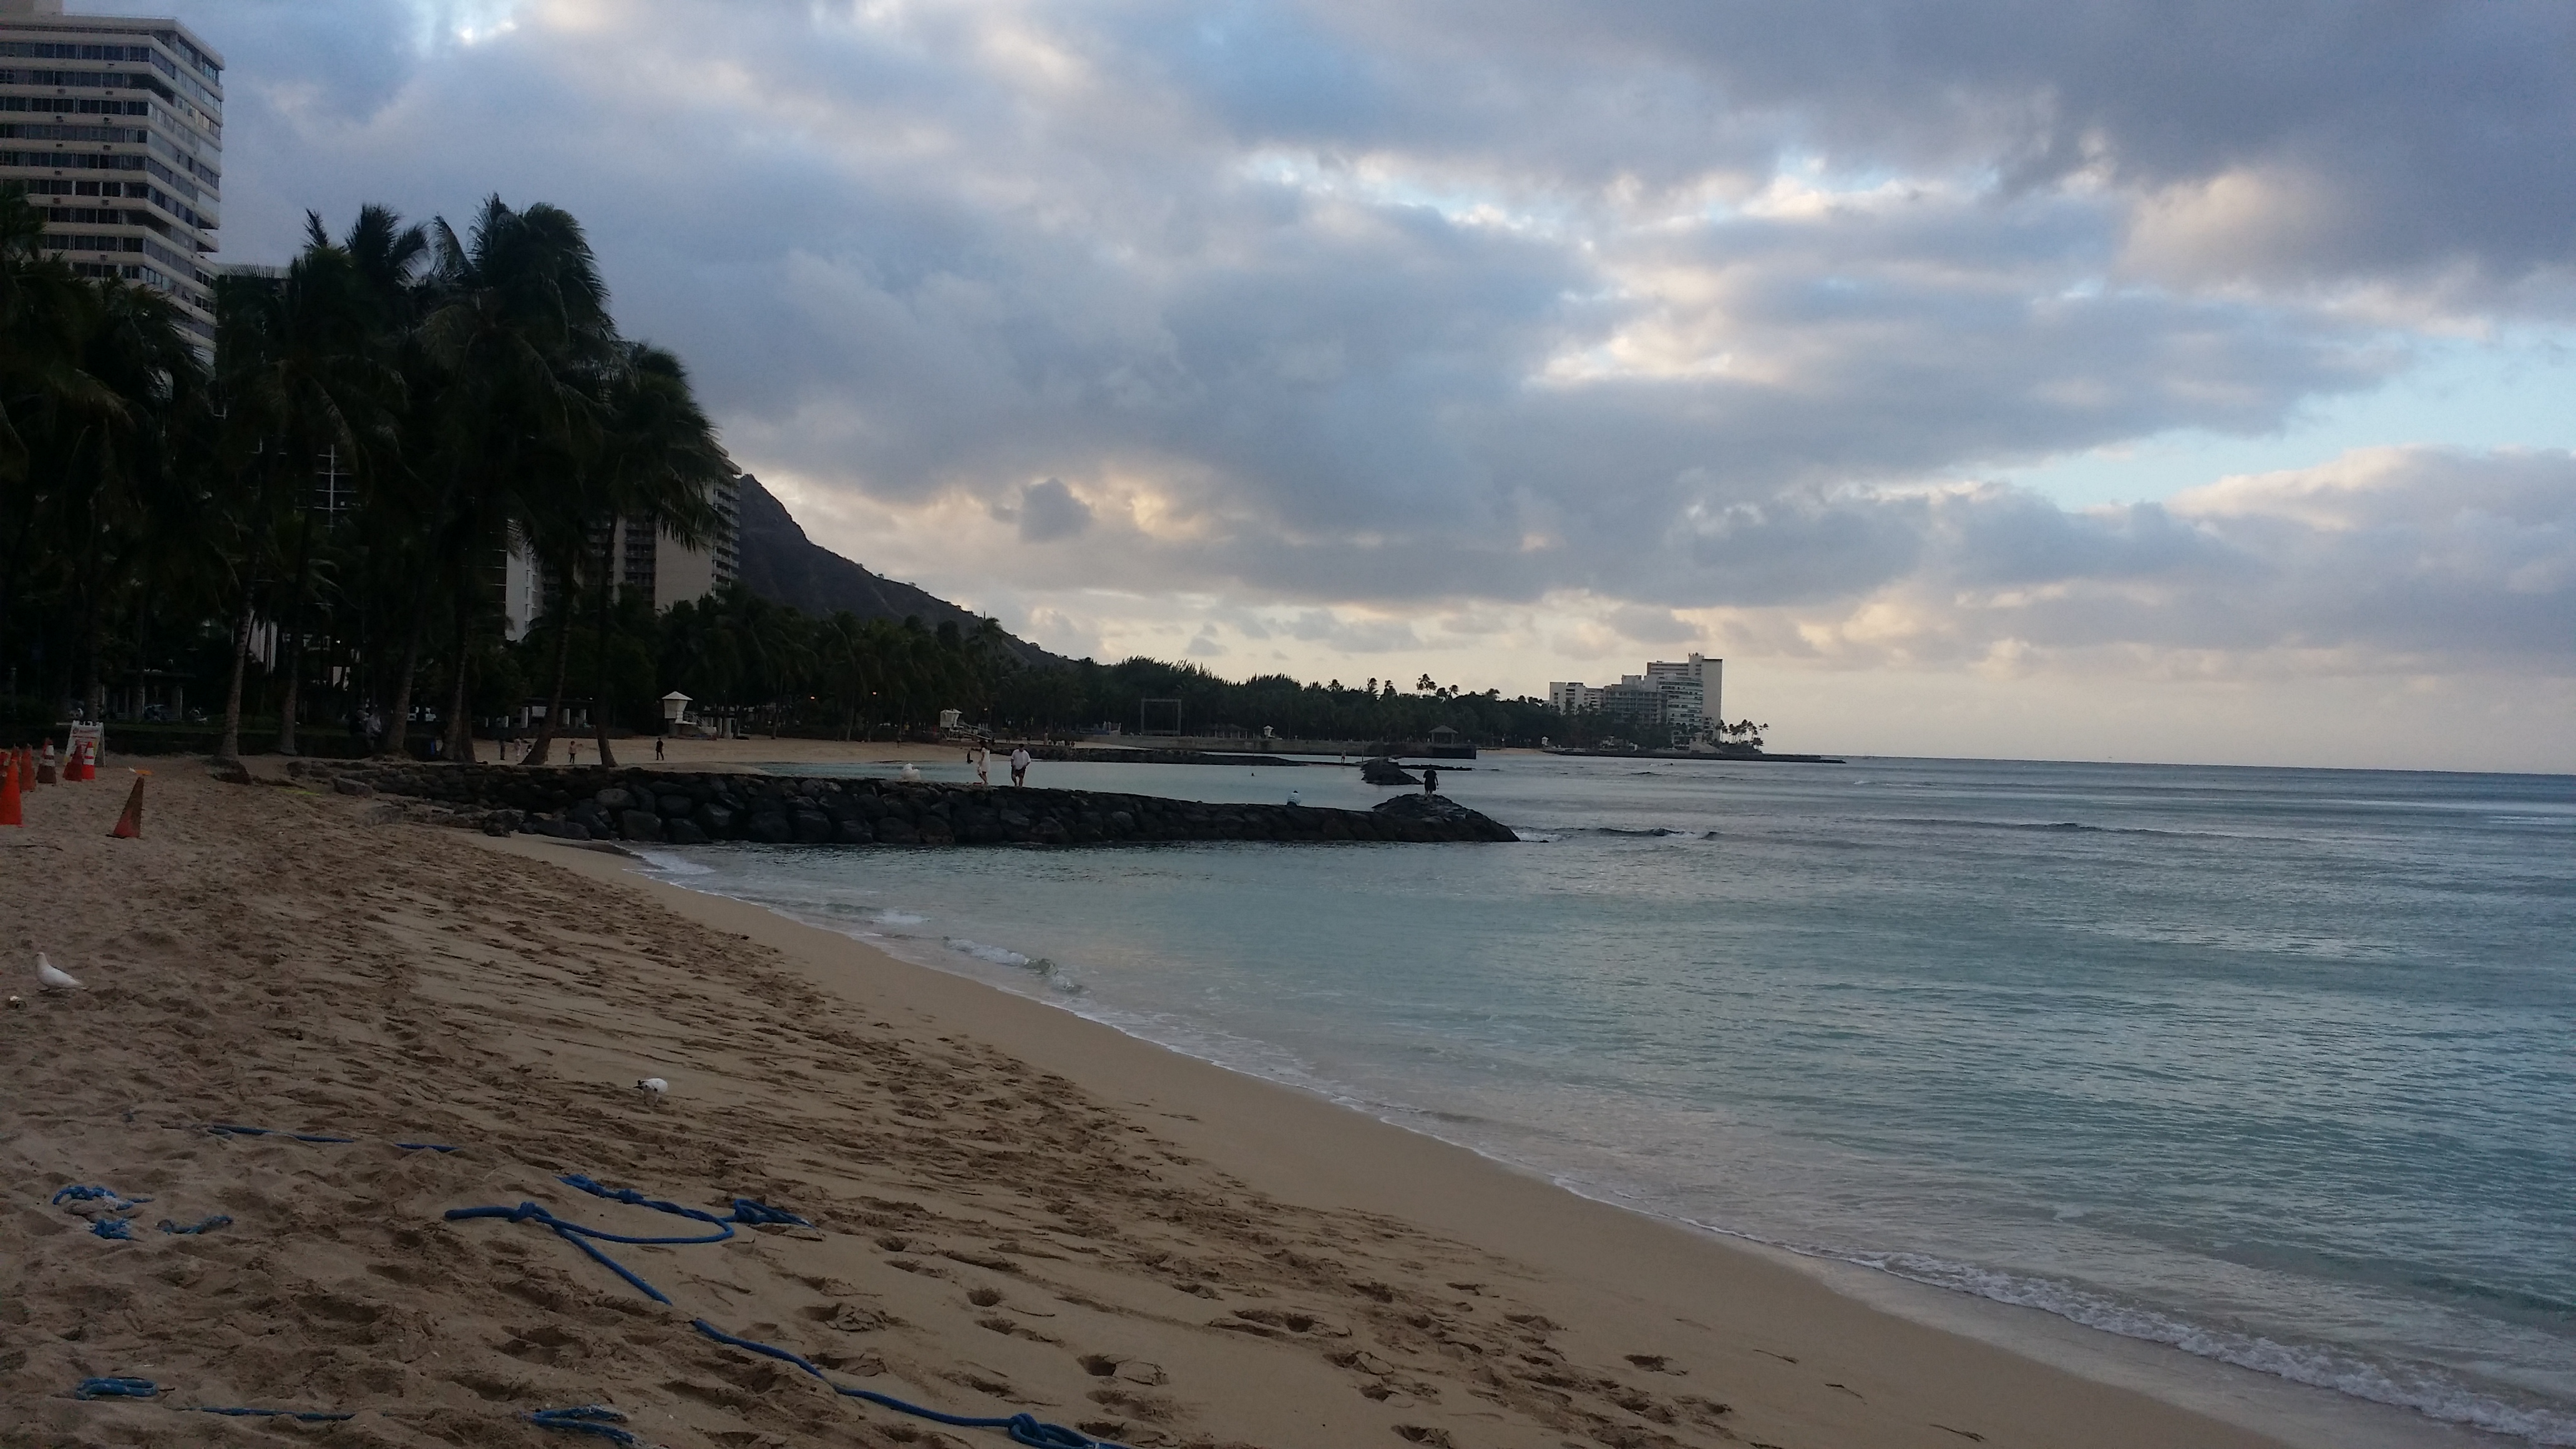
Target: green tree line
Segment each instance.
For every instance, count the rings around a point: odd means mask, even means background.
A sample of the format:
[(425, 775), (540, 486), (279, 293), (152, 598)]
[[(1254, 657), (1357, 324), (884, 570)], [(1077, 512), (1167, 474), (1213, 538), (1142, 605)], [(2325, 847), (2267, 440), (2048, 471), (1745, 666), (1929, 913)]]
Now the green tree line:
[[(735, 587), (662, 611), (618, 582), (613, 519), (703, 545), (719, 525), (718, 493), (737, 476), (675, 355), (621, 334), (583, 228), (560, 207), (484, 201), (463, 230), (369, 205), (335, 236), (316, 215), (289, 266), (217, 276), (212, 356), (198, 351), (171, 301), (129, 281), (82, 277), (40, 248), (42, 214), (11, 192), (0, 196), (0, 661), (12, 710), (41, 726), (66, 708), (92, 719), (174, 710), (183, 696), (214, 715), (221, 755), (256, 746), (296, 754), (316, 729), (358, 737), (366, 748), (471, 757), (477, 739), (539, 702), (528, 762), (544, 763), (566, 719), (584, 718), (606, 764), (614, 731), (657, 727), (662, 693), (676, 689), (743, 729), (870, 738), (929, 727), (946, 709), (995, 732), (1066, 736), (1106, 726), (1358, 741), (1423, 738), (1443, 725), (1483, 744), (1592, 743), (1599, 721), (1430, 680), (1309, 684), (1278, 674), (1231, 682), (1193, 665), (1147, 659), (1022, 668), (997, 627), (808, 616)], [(544, 611), (519, 640), (505, 638), (504, 560), (516, 549), (545, 578)]]

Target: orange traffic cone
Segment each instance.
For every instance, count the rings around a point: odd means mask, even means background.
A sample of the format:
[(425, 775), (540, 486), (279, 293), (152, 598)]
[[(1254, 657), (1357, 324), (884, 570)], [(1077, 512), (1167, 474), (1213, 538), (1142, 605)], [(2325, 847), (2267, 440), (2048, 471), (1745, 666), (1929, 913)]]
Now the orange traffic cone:
[(80, 764), (77, 778), (83, 782), (94, 782), (97, 777), (97, 742), (90, 740), (83, 740), (80, 746)]
[(112, 838), (133, 839), (141, 838), (144, 788), (151, 772), (135, 769), (136, 779), (123, 811), (111, 833)]
[(24, 827), (19, 767), (20, 751), (9, 751), (5, 770), (0, 770), (0, 826)]

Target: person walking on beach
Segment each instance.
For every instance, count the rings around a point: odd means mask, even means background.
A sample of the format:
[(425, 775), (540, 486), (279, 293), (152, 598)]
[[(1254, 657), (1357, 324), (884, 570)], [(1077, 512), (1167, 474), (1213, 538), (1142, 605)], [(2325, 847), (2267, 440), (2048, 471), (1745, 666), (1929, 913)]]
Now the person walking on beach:
[(989, 788), (989, 749), (979, 743), (970, 750), (970, 760), (975, 770), (977, 788)]
[(1027, 772), (1032, 758), (1026, 747), (1023, 745), (1016, 748), (1010, 757), (1012, 783), (1013, 787), (1024, 787)]
[(1435, 794), (1437, 790), (1438, 772), (1435, 766), (1426, 766), (1422, 776), (1425, 795)]
[(665, 760), (665, 741), (663, 737), (657, 736), (654, 743), (654, 759), (657, 763)]

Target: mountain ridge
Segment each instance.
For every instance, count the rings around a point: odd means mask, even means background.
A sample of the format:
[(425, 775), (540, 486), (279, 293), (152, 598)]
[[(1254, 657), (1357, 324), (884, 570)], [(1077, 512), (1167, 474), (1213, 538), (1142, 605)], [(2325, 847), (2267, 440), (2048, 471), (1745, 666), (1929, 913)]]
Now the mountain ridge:
[[(738, 554), (739, 580), (755, 595), (818, 617), (846, 610), (863, 619), (896, 620), (916, 616), (929, 628), (952, 621), (962, 630), (975, 628), (984, 617), (911, 584), (885, 577), (811, 540), (785, 506), (748, 472), (740, 479)], [(1005, 648), (1028, 665), (1065, 665), (1069, 660), (1005, 632)]]

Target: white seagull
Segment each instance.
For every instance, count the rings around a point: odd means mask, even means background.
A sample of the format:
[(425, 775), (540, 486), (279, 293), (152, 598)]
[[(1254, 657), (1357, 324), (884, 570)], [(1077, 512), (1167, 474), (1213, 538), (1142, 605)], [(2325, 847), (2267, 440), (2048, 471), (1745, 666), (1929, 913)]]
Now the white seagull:
[(658, 1102), (667, 1093), (669, 1085), (665, 1079), (658, 1077), (647, 1077), (636, 1082), (637, 1089), (651, 1101)]
[(82, 986), (78, 980), (52, 965), (44, 952), (40, 951), (36, 954), (37, 974), (40, 984), (49, 989), (78, 989)]

